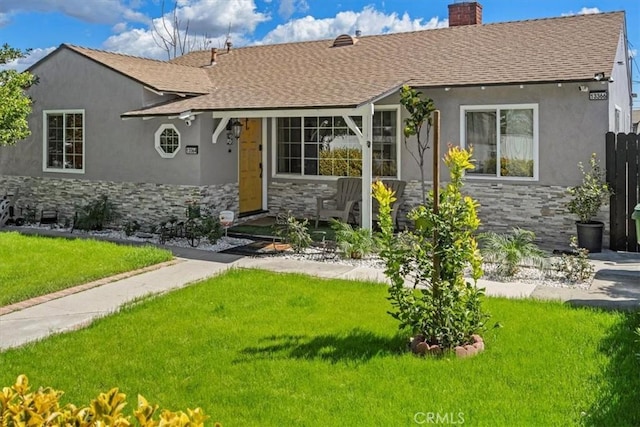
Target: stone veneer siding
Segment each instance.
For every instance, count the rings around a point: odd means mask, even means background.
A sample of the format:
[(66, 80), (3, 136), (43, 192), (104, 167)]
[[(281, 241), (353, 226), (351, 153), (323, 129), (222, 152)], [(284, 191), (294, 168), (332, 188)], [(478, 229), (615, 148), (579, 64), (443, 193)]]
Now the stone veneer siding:
[(136, 220), (143, 225), (152, 226), (174, 215), (181, 219), (185, 216), (186, 200), (197, 201), (202, 205), (211, 208), (215, 215), (223, 210), (231, 210), (238, 214), (238, 185), (234, 183), (220, 185), (200, 186), (101, 181), (90, 181), (77, 179), (29, 177), (0, 175), (0, 195), (17, 188), (19, 192), (15, 205), (19, 215), (20, 209), (28, 206), (37, 209), (36, 218), (37, 220), (42, 209), (51, 209), (58, 210), (60, 223), (71, 220), (79, 207), (94, 201), (97, 197), (105, 195), (113, 202), (120, 217), (119, 223)]
[[(538, 244), (545, 249), (568, 248), (570, 239), (576, 232), (574, 216), (566, 211), (565, 205), (569, 200), (566, 187), (529, 184), (475, 182), (467, 180), (462, 193), (471, 196), (481, 204), (478, 212), (482, 223), (480, 231), (493, 231), (499, 233), (505, 233), (516, 227), (533, 231), (536, 235)], [(273, 213), (291, 211), (294, 215), (311, 219), (316, 217), (316, 196), (333, 194), (336, 186), (332, 183), (316, 183), (272, 182), (269, 187), (269, 210)], [(422, 202), (420, 181), (409, 181), (406, 186), (403, 205), (399, 214), (400, 227), (410, 226), (406, 215), (412, 207)], [(609, 208), (605, 205), (597, 219), (605, 222), (604, 246), (608, 248), (609, 236), (609, 227), (608, 222)], [(431, 189), (431, 184), (427, 184), (427, 190)]]

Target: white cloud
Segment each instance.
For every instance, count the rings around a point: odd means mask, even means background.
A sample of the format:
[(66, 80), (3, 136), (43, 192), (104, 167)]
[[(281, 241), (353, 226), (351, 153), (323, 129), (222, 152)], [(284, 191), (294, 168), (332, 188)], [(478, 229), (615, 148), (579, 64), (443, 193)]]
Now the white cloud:
[(361, 12), (347, 11), (338, 13), (335, 17), (322, 19), (318, 19), (308, 16), (279, 25), (267, 34), (256, 44), (268, 44), (331, 38), (343, 33), (354, 34), (356, 30), (361, 30), (363, 35), (369, 35), (448, 27), (448, 20), (439, 20), (436, 16), (425, 23), (421, 17), (413, 19), (406, 13), (401, 16), (394, 12), (388, 15), (375, 9), (371, 6), (367, 6)]
[(571, 11), (567, 13), (563, 13), (560, 15), (565, 16), (584, 15), (589, 14), (593, 14), (602, 13), (600, 9), (596, 7), (590, 7), (592, 8), (587, 7), (583, 7), (580, 11), (576, 12)]
[(129, 7), (121, 0), (9, 0), (3, 0), (0, 3), (0, 15), (4, 15), (6, 20), (7, 14), (13, 14), (21, 12), (59, 12), (76, 18), (83, 21), (94, 23), (114, 23), (122, 19), (139, 22), (148, 22), (150, 19), (143, 14)]
[(47, 48), (39, 48), (31, 50), (26, 56), (10, 62), (6, 64), (3, 68), (10, 69), (15, 69), (19, 71), (23, 71), (31, 66), (47, 55), (54, 51), (58, 47), (49, 47)]
[[(162, 39), (150, 29), (132, 29), (111, 36), (102, 44), (105, 50), (136, 56), (163, 60), (167, 60), (168, 56), (166, 51), (163, 47)], [(215, 37), (205, 37), (204, 35), (190, 34), (188, 46), (190, 50), (200, 50), (212, 47), (223, 48), (227, 38), (226, 34)], [(248, 40), (240, 33), (231, 33), (229, 38), (235, 46), (247, 44)], [(164, 31), (162, 24), (155, 23), (159, 31)], [(172, 31), (171, 24), (167, 22), (168, 30)], [(179, 36), (185, 38), (185, 32), (182, 31)], [(180, 55), (179, 50), (176, 55)]]
[[(270, 19), (266, 14), (258, 12), (254, 0), (237, 0), (233, 1), (225, 0), (183, 0), (183, 3), (179, 3), (177, 14), (178, 19), (185, 25), (188, 20), (190, 30), (198, 34), (206, 33), (215, 36), (226, 34), (231, 26), (232, 32), (253, 32), (257, 25)], [(170, 13), (164, 16), (170, 18)]]
[(112, 26), (112, 31), (117, 34), (127, 31), (128, 29), (129, 28), (127, 23), (125, 22), (121, 22)]
[[(194, 49), (202, 49), (210, 47), (223, 47), (227, 34), (231, 27), (231, 40), (235, 46), (245, 45), (248, 41), (244, 35), (252, 33), (258, 24), (269, 19), (267, 15), (257, 12), (254, 0), (237, 0), (232, 2), (227, 0), (179, 0), (176, 15), (182, 29), (181, 36), (184, 37), (184, 31), (188, 22), (190, 39), (195, 44)], [(149, 27), (143, 28), (123, 29), (121, 25), (113, 26), (114, 34), (103, 43), (103, 47), (108, 50), (133, 55), (161, 59), (167, 59), (166, 51), (157, 44), (163, 41), (156, 35), (154, 41), (154, 27), (159, 31), (165, 32), (165, 25), (170, 33), (173, 28), (173, 10), (165, 10), (164, 23), (161, 18), (154, 19)]]
[(297, 12), (304, 13), (309, 10), (309, 6), (306, 0), (281, 0), (278, 12), (282, 18), (287, 19)]
[(167, 59), (165, 51), (157, 45), (153, 38), (151, 31), (144, 29), (133, 29), (111, 36), (102, 44), (106, 50), (116, 52), (137, 56), (159, 59)]
[(0, 13), (0, 27), (1, 27), (5, 25), (9, 22), (9, 18), (7, 14), (5, 13)]

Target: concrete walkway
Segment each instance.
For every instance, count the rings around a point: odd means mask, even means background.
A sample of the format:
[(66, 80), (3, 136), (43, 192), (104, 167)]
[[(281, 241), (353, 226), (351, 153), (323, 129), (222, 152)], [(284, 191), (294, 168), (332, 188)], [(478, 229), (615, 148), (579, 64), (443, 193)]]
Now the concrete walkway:
[[(252, 258), (181, 248), (171, 248), (178, 257), (177, 261), (163, 267), (90, 288), (81, 287), (67, 291), (63, 297), (40, 297), (28, 307), (0, 315), (0, 350), (16, 347), (41, 339), (52, 334), (81, 328), (95, 319), (117, 311), (123, 304), (152, 294), (156, 294), (183, 287), (190, 283), (214, 276), (230, 268), (253, 268), (281, 272), (304, 273), (320, 277), (387, 282), (381, 269), (308, 261), (302, 261), (273, 257)], [(519, 298), (531, 297), (560, 300), (572, 304), (627, 308), (640, 306), (640, 254), (619, 254), (609, 251), (592, 260), (597, 270), (596, 277), (590, 289), (586, 290), (547, 287), (516, 283), (504, 283), (480, 280), (479, 285), (486, 288), (486, 295)]]

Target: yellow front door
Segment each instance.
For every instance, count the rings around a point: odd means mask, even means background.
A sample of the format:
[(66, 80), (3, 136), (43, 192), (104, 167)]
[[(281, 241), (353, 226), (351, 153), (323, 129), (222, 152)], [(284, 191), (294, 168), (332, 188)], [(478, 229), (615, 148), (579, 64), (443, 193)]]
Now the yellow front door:
[(240, 214), (262, 210), (262, 138), (261, 119), (241, 119), (240, 121), (243, 125), (239, 141), (239, 206)]

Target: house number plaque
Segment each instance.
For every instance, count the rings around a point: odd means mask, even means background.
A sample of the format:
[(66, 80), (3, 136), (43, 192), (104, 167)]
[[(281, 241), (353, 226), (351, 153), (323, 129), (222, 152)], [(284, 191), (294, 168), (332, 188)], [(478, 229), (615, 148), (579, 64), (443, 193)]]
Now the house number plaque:
[(607, 100), (608, 98), (608, 94), (606, 90), (600, 90), (596, 91), (590, 91), (589, 94), (589, 100)]
[(187, 145), (185, 148), (185, 153), (188, 155), (198, 155), (198, 152), (199, 146), (195, 145)]

